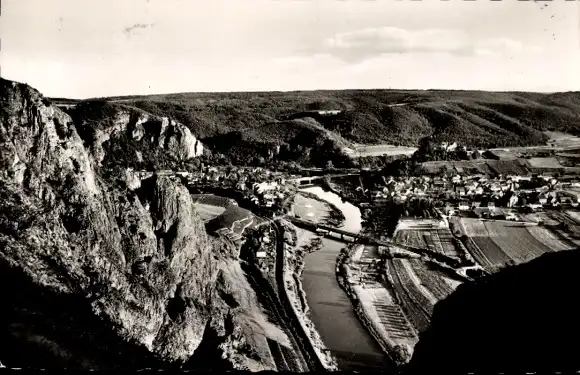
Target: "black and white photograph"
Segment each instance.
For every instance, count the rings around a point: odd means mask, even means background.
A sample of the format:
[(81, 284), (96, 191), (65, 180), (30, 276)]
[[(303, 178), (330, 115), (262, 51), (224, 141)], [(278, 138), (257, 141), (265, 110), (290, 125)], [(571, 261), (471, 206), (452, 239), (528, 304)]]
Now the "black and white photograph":
[(68, 370), (195, 372), (230, 372), (436, 374), (570, 373), (580, 371), (580, 175), (580, 0), (2, 0), (0, 4), (0, 372), (13, 369), (53, 372)]

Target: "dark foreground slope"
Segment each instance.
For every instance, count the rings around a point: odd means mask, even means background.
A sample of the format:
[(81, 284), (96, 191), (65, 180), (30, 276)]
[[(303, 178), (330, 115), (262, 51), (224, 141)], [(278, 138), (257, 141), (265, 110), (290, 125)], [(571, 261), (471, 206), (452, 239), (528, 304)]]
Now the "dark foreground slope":
[(78, 367), (82, 368), (172, 366), (243, 368), (261, 369), (262, 360), (247, 343), (264, 318), (240, 269), (237, 251), (207, 234), (187, 188), (163, 176), (124, 184), (125, 174), (111, 169), (107, 149), (125, 136), (137, 147), (143, 138), (154, 138), (149, 147), (179, 160), (188, 160), (196, 155), (195, 140), (177, 124), (159, 122), (146, 115), (133, 118), (123, 111), (111, 114), (116, 121), (94, 123), (89, 132), (81, 118), (74, 120), (31, 87), (0, 79), (0, 362), (10, 367)]
[(580, 309), (577, 298), (580, 276), (577, 269), (580, 265), (580, 250), (547, 254), (528, 263), (506, 269), (472, 283), (462, 285), (449, 297), (436, 305), (430, 328), (421, 336), (408, 369), (428, 373), (444, 373), (451, 370), (463, 373), (486, 370), (494, 373), (512, 371), (527, 371), (532, 372), (542, 370), (559, 371), (580, 369), (579, 345), (580, 331)]

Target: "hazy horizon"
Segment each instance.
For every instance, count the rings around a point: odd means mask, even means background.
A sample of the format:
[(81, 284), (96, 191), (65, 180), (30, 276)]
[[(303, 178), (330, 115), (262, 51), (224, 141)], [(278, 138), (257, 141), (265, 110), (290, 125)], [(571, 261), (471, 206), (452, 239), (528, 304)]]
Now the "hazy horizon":
[(0, 21), (0, 34), (2, 39), (1, 74), (3, 78), (29, 84), (47, 96), (76, 99), (117, 96), (200, 93), (374, 89), (409, 90), (451, 90), (559, 92), (580, 90), (580, 6), (580, 1), (476, 1), (312, 0), (125, 0), (3, 0)]
[[(143, 94), (128, 94), (100, 96), (91, 96), (80, 98), (65, 96), (57, 96), (47, 95), (40, 91), (44, 96), (54, 99), (83, 100), (106, 98), (123, 98), (153, 96), (159, 96), (189, 94), (220, 94), (253, 93), (278, 93), (321, 92), (326, 91), (330, 92), (343, 91), (390, 91), (403, 92), (408, 91), (412, 92), (429, 91), (455, 91), (476, 92), (499, 93), (527, 93), (550, 94), (564, 93), (569, 92), (573, 93), (580, 92), (580, 90), (547, 91), (515, 90), (489, 90), (467, 89), (432, 89), (382, 88), (344, 88), (322, 89), (306, 89), (284, 90), (240, 90), (218, 91), (185, 91), (163, 92), (155, 92)], [(16, 81), (27, 84), (37, 90), (38, 88), (26, 82)]]

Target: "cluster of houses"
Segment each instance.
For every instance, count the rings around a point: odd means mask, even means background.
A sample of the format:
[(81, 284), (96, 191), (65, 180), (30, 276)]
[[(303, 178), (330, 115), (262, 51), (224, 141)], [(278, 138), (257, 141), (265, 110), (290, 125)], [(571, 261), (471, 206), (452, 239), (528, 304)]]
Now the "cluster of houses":
[(139, 171), (127, 170), (132, 176), (141, 180), (150, 177), (154, 174), (165, 176), (175, 179), (185, 179), (190, 186), (206, 187), (235, 190), (241, 192), (258, 207), (270, 208), (274, 209), (282, 203), (292, 192), (292, 188), (287, 183), (287, 178), (294, 177), (282, 172), (274, 172), (263, 168), (251, 167), (237, 167), (233, 166), (225, 167), (206, 167), (202, 166), (198, 171), (174, 171), (170, 170), (144, 171)]
[(269, 182), (254, 183), (252, 187), (253, 195), (251, 199), (256, 205), (271, 208), (277, 205), (281, 205), (284, 200), (288, 197), (291, 192), (284, 178)]
[[(446, 202), (448, 207), (454, 207), (461, 211), (467, 211), (485, 207), (489, 208), (500, 207), (521, 207), (540, 208), (548, 205), (555, 206), (566, 204), (577, 206), (580, 193), (575, 193), (573, 189), (580, 186), (580, 182), (572, 180), (565, 182), (549, 175), (525, 176), (511, 175), (492, 177), (481, 175), (464, 176), (458, 175), (450, 177), (440, 176), (417, 176), (396, 178), (392, 177), (383, 178), (383, 182), (371, 191), (366, 190), (362, 191), (376, 200), (392, 200), (398, 203), (402, 203), (412, 197), (432, 198), (440, 202)], [(361, 187), (356, 188), (360, 191), (364, 189)]]

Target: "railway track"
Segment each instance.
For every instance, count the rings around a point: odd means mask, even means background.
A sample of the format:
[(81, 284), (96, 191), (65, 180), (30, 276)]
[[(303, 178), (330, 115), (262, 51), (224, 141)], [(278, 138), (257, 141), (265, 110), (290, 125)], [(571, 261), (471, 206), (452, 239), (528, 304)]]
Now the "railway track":
[(290, 326), (294, 328), (292, 332), (294, 342), (299, 343), (296, 347), (300, 352), (302, 357), (305, 361), (307, 369), (311, 371), (325, 371), (325, 368), (318, 357), (310, 339), (295, 314), (290, 301), (287, 296), (284, 284), (284, 254), (282, 230), (277, 222), (271, 222), (276, 235), (276, 282), (278, 290), (279, 301), (281, 302), (283, 307), (281, 311), (284, 317), (286, 322), (290, 322)]
[(310, 371), (322, 371), (326, 370), (316, 353), (311, 341), (294, 312), (290, 301), (284, 288), (284, 254), (282, 230), (277, 222), (263, 218), (272, 225), (276, 238), (276, 261), (275, 278), (266, 279), (255, 265), (255, 259), (250, 259), (246, 262), (242, 262), (242, 266), (252, 287), (256, 293), (260, 304), (266, 308), (270, 319), (282, 329), (289, 339), (290, 347), (282, 345), (274, 340), (267, 339), (271, 353), (279, 371), (305, 372)]
[(294, 338), (292, 327), (289, 327), (289, 320), (286, 319), (281, 305), (269, 283), (261, 276), (260, 271), (251, 265), (246, 265), (245, 270), (251, 285), (256, 292), (260, 303), (268, 309), (268, 314), (272, 321), (280, 326), (289, 339), (292, 348), (288, 348), (273, 340), (269, 339), (267, 341), (272, 355), (279, 371), (305, 372), (309, 369), (305, 360), (301, 357), (299, 347)]

